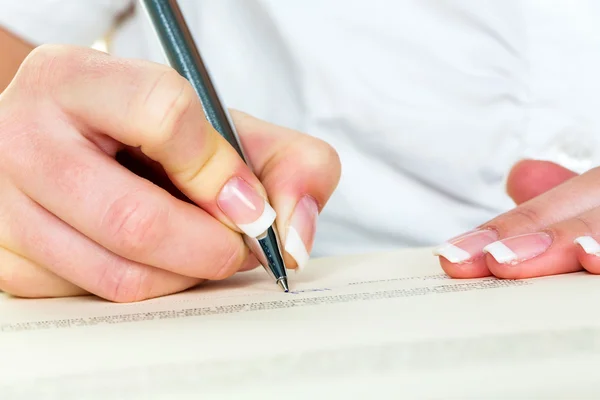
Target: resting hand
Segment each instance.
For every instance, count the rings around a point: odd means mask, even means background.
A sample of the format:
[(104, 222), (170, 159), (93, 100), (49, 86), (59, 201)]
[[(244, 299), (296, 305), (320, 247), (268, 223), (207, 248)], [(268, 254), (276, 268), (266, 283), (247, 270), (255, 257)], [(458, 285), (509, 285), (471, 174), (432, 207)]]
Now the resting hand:
[(584, 269), (595, 274), (600, 272), (600, 167), (579, 175), (550, 162), (536, 161), (524, 161), (517, 164), (510, 173), (507, 188), (509, 194), (517, 204), (514, 209), (484, 224), (474, 231), (455, 238), (436, 249), (435, 254), (439, 255), (442, 267), (450, 276), (458, 278), (473, 278), (494, 275), (501, 278), (519, 279), (575, 272)]

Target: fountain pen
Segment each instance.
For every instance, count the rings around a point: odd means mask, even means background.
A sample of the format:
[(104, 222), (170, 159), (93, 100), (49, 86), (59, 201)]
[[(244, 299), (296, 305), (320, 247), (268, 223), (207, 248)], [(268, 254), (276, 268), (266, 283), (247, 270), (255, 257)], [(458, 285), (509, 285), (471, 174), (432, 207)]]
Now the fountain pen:
[[(164, 53), (170, 66), (191, 83), (201, 102), (206, 118), (220, 135), (224, 137), (235, 150), (246, 164), (251, 168), (243, 149), (236, 130), (226, 109), (223, 105), (195, 43), (179, 6), (177, 0), (140, 0), (159, 40)], [(285, 264), (282, 257), (280, 241), (274, 227), (270, 226), (265, 232), (257, 233), (253, 236), (244, 233), (244, 240), (246, 244), (261, 264), (283, 291), (289, 292)]]

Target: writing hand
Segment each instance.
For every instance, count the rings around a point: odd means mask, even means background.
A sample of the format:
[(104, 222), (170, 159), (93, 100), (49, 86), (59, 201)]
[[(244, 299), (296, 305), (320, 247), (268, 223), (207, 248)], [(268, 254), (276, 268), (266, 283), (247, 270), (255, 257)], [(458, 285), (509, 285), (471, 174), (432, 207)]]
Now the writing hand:
[(112, 301), (131, 302), (182, 291), (206, 279), (224, 279), (238, 271), (258, 266), (257, 260), (250, 256), (240, 233), (270, 209), (264, 200), (266, 196), (277, 213), (276, 223), (286, 248), (285, 259), (291, 269), (305, 262), (313, 240), (315, 219), (337, 184), (340, 172), (338, 156), (328, 144), (310, 136), (264, 122), (237, 111), (231, 114), (256, 175), (242, 161), (234, 150), (206, 121), (199, 100), (189, 83), (169, 67), (144, 61), (119, 59), (90, 49), (59, 46), (41, 46), (32, 52), (0, 99), (0, 289), (20, 297), (53, 297), (92, 293)]

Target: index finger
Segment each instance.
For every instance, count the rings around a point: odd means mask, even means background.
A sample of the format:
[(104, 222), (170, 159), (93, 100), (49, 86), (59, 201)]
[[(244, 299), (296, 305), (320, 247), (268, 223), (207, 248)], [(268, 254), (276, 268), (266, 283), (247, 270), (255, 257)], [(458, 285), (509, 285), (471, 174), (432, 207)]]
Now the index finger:
[[(258, 179), (233, 148), (211, 125), (204, 116), (202, 105), (192, 86), (172, 68), (149, 62), (134, 60), (122, 60), (84, 51), (61, 50), (61, 57), (71, 57), (70, 66), (53, 82), (54, 95), (63, 110), (93, 130), (101, 132), (129, 146), (138, 147), (145, 155), (161, 164), (172, 181), (188, 198), (229, 227), (255, 237), (263, 233), (275, 220), (275, 212), (268, 202), (266, 192)], [(77, 73), (69, 73), (69, 68), (77, 68)]]

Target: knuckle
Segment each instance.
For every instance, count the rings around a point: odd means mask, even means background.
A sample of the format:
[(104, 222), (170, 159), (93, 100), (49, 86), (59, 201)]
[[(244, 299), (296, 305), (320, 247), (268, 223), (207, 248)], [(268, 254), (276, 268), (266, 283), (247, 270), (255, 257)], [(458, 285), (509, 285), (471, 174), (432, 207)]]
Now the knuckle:
[(64, 51), (65, 46), (61, 45), (51, 44), (42, 44), (42, 45), (35, 47), (28, 55), (23, 62), (23, 67), (26, 68), (39, 67), (47, 65), (47, 63), (55, 59), (57, 55)]
[(123, 262), (106, 266), (98, 284), (100, 295), (110, 301), (118, 303), (128, 303), (135, 302), (147, 299), (150, 292), (150, 288), (147, 277), (148, 271), (135, 264), (127, 263)]
[(218, 267), (214, 269), (215, 273), (207, 279), (214, 280), (222, 280), (228, 278), (236, 273), (240, 269), (247, 254), (246, 247), (235, 242), (235, 245), (230, 245), (221, 251), (217, 253), (218, 255), (213, 265)]
[(513, 218), (516, 218), (520, 220), (518, 226), (535, 228), (539, 226), (542, 222), (542, 218), (539, 213), (535, 208), (527, 206), (522, 205), (513, 209), (510, 213), (511, 218), (508, 218), (507, 221), (510, 221), (511, 225), (514, 223)]
[(233, 120), (235, 125), (238, 129), (243, 131), (248, 130), (253, 130), (258, 120), (254, 117), (242, 111), (232, 108), (227, 109)]
[[(35, 140), (38, 139), (36, 135), (33, 135), (29, 132), (35, 132), (35, 123), (30, 116), (26, 106), (23, 106), (23, 103), (19, 104), (8, 102), (4, 103), (4, 98), (0, 96), (0, 145), (4, 157), (0, 158), (0, 162), (5, 166), (15, 153), (7, 148), (11, 142), (18, 141), (22, 138), (28, 138), (27, 144), (35, 144)], [(20, 143), (13, 149), (22, 154), (23, 144)]]
[(335, 148), (325, 141), (319, 140), (321, 144), (320, 149), (321, 147), (321, 157), (323, 160), (326, 167), (327, 168), (337, 171), (337, 175), (339, 175), (341, 171), (341, 162), (340, 157), (338, 153)]
[(573, 217), (573, 220), (578, 223), (582, 226), (584, 230), (583, 231), (587, 232), (590, 234), (594, 234), (596, 230), (593, 223), (587, 218), (580, 215)]
[(597, 178), (600, 178), (598, 175), (600, 175), (600, 166), (595, 166), (597, 167), (594, 167), (585, 172), (583, 175), (591, 175)]
[(305, 154), (304, 161), (312, 170), (319, 171), (326, 171), (328, 174), (339, 175), (341, 171), (341, 161), (338, 152), (328, 143), (320, 139), (309, 136), (306, 136), (307, 140), (311, 140), (305, 147)]
[(143, 192), (138, 191), (127, 194), (112, 203), (103, 219), (102, 226), (119, 254), (127, 257), (140, 255), (149, 252), (158, 245), (164, 236), (169, 211), (156, 201), (151, 200), (151, 196), (144, 196)]
[(143, 102), (143, 109), (150, 110), (154, 110), (151, 116), (151, 123), (150, 127), (153, 134), (148, 138), (152, 147), (160, 146), (172, 140), (177, 133), (188, 111), (196, 99), (195, 93), (189, 82), (172, 69), (165, 70), (152, 82)]
[(23, 62), (20, 71), (17, 75), (18, 78), (24, 78), (31, 88), (39, 88), (46, 89), (47, 83), (55, 78), (63, 72), (65, 68), (72, 66), (77, 53), (73, 47), (64, 45), (50, 44), (45, 44), (37, 47), (29, 53)]

